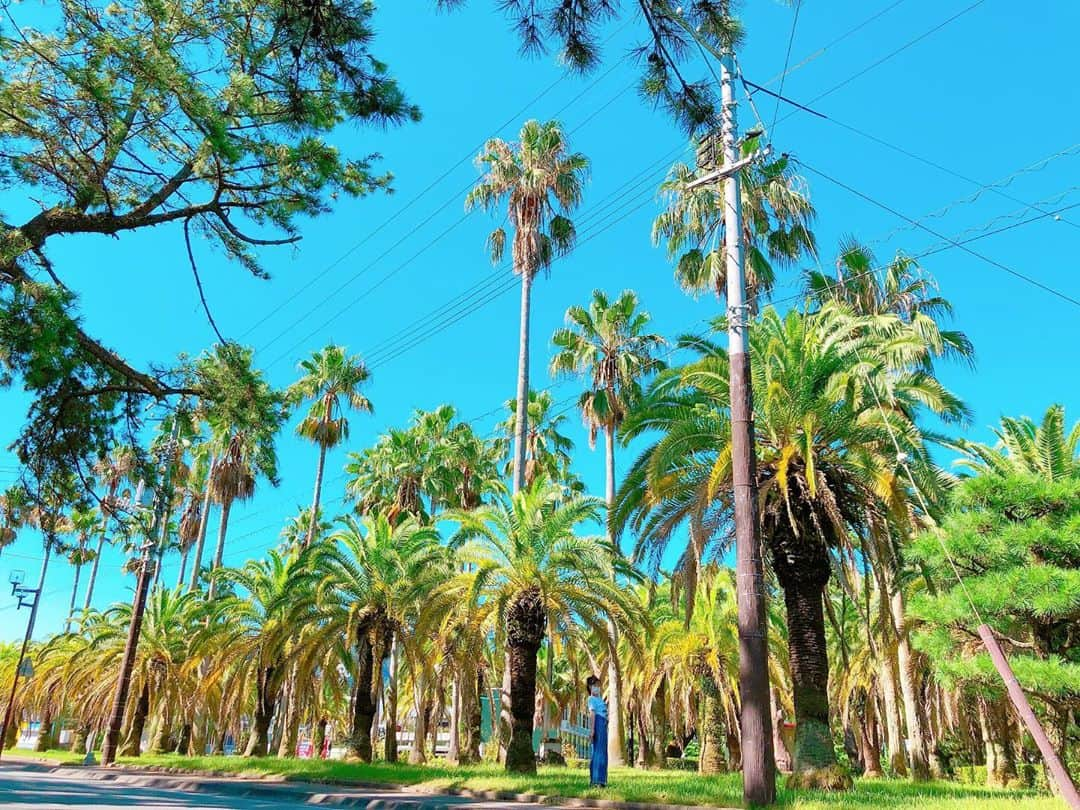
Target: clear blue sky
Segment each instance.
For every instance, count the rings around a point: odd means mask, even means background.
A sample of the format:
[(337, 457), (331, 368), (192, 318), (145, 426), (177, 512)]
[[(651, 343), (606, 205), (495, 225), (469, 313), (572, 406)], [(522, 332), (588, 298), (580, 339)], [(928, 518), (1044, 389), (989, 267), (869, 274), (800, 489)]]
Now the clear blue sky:
[[(492, 273), (483, 242), (493, 223), (480, 212), (463, 219), (462, 193), (477, 172), (468, 157), (491, 134), (511, 138), (525, 117), (559, 117), (594, 165), (579, 220), (584, 243), (535, 288), (533, 330), (534, 386), (548, 385), (549, 338), (569, 304), (586, 301), (592, 289), (634, 288), (667, 336), (694, 329), (720, 309), (714, 299), (691, 300), (677, 289), (664, 254), (649, 243), (657, 182), (685, 140), (661, 112), (651, 110), (630, 88), (638, 73), (621, 59), (640, 23), (614, 24), (603, 67), (591, 77), (563, 77), (553, 57), (523, 60), (505, 21), (481, 0), (452, 15), (434, 15), (427, 0), (382, 4), (376, 49), (424, 112), (424, 122), (384, 132), (345, 125), (335, 137), (341, 148), (356, 155), (377, 151), (396, 176), (394, 195), (342, 202), (333, 214), (305, 225), (300, 246), (264, 251), (272, 281), (255, 280), (208, 248), (195, 245), (211, 307), (225, 336), (253, 344), (274, 385), (288, 385), (302, 356), (332, 341), (372, 359), (374, 416), (353, 417), (350, 445), (329, 458), (327, 498), (341, 496), (343, 451), (367, 446), (384, 428), (404, 424), (413, 410), (451, 402), (465, 418), (479, 417), (512, 396), (516, 367), (518, 301), (516, 287), (399, 356), (375, 349)], [(999, 0), (987, 0), (811, 105), (823, 113), (985, 184), (1075, 145), (1080, 127), (1074, 97), (1074, 33), (1080, 25), (1080, 6), (1043, 0), (1020, 6)], [(989, 428), (1003, 413), (1039, 416), (1050, 402), (1064, 402), (1070, 419), (1080, 418), (1075, 353), (1077, 308), (954, 248), (925, 260), (978, 350), (978, 369), (946, 368), (944, 378), (975, 410), (970, 436), (988, 441)], [(136, 361), (167, 363), (180, 352), (197, 354), (213, 341), (191, 279), (178, 226), (120, 238), (68, 238), (50, 249), (63, 278), (81, 293), (86, 328)], [(791, 65), (818, 54), (786, 79), (784, 94), (807, 103), (972, 5), (970, 0), (833, 1), (804, 3), (796, 29)], [(775, 145), (915, 219), (969, 196), (977, 187), (826, 121), (782, 106)], [(234, 508), (225, 562), (235, 564), (277, 543), (283, 520), (309, 501), (317, 451), (289, 429), (279, 440), (282, 482), (277, 490), (262, 484), (255, 500)], [(971, 248), (1077, 298), (1080, 288), (1073, 265), (1080, 240), (1080, 208), (976, 242)], [(900, 248), (915, 254), (940, 241), (806, 171), (819, 216), (816, 229), (827, 269), (845, 235), (872, 242), (883, 260)], [(762, 84), (782, 71), (793, 9), (772, 0), (748, 0), (742, 11), (748, 33), (741, 60), (747, 78)], [(1015, 178), (1002, 190), (1026, 203), (1056, 209), (1080, 200), (1080, 149)], [(987, 191), (925, 222), (937, 232), (963, 237), (1033, 216), (1020, 204)], [(65, 562), (53, 561), (36, 637), (60, 629), (73, 576)], [(14, 567), (35, 578), (41, 555), (41, 539), (28, 532), (0, 555), (0, 586)], [(121, 556), (114, 550), (103, 560), (97, 605), (128, 597), (134, 578), (120, 573)], [(590, 450), (576, 414), (570, 414), (579, 472), (596, 492), (602, 493), (603, 460)], [(14, 438), (27, 403), (17, 391), (0, 396), (0, 440)], [(0, 640), (21, 637), (26, 615), (0, 590)], [(888, 13), (821, 53), (820, 48), (886, 7)], [(0, 486), (15, 478), (11, 455), (0, 459)], [(781, 280), (778, 298), (797, 291), (797, 272)], [(759, 114), (770, 123), (774, 102), (758, 95)], [(170, 558), (163, 577), (174, 582), (178, 562)], [(743, 103), (738, 114), (744, 127), (755, 117)], [(26, 205), (24, 200), (0, 199), (3, 210)], [(560, 399), (574, 392), (573, 382), (554, 389)], [(491, 414), (476, 423), (485, 432), (497, 421)]]

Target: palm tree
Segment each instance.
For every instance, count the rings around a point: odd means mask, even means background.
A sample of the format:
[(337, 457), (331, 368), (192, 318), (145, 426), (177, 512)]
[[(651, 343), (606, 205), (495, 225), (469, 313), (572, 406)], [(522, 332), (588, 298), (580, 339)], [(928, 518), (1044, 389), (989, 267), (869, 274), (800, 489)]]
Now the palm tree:
[(306, 401), (312, 401), (311, 407), (297, 428), (297, 434), (319, 445), (319, 453), (308, 532), (303, 545), (311, 545), (319, 513), (321, 492), (327, 451), (335, 447), (348, 437), (349, 423), (344, 414), (344, 406), (370, 414), (373, 410), (370, 400), (359, 391), (369, 379), (370, 373), (359, 356), (348, 356), (344, 347), (330, 345), (301, 362), (302, 377), (286, 391), (286, 400), (294, 406)]
[[(774, 265), (789, 266), (815, 244), (809, 226), (815, 214), (802, 180), (792, 172), (792, 160), (785, 155), (773, 160), (752, 162), (739, 172), (743, 226), (743, 242), (748, 299), (755, 308), (759, 298), (771, 293), (776, 277)], [(653, 226), (653, 243), (665, 245), (669, 258), (676, 261), (675, 276), (682, 289), (695, 295), (711, 292), (723, 298), (726, 288), (726, 234), (724, 230), (723, 189), (715, 184), (693, 185), (701, 169), (710, 168), (716, 161), (699, 153), (699, 167), (694, 169), (683, 163), (675, 164), (660, 189), (669, 207), (657, 217)], [(743, 154), (748, 156), (760, 148), (759, 138), (750, 137), (742, 143)]]
[(635, 615), (632, 601), (615, 581), (616, 570), (631, 575), (605, 538), (575, 535), (575, 529), (584, 522), (600, 520), (603, 505), (598, 499), (568, 494), (557, 484), (539, 481), (529, 489), (453, 517), (462, 526), (454, 540), (458, 560), (465, 568), (446, 589), (448, 599), (468, 598), (493, 617), (505, 640), (510, 678), (511, 735), (506, 754), (506, 769), (511, 772), (536, 773), (532, 739), (536, 694), (537, 655), (545, 635), (553, 637), (555, 627), (567, 631), (579, 625), (608, 639), (609, 621), (622, 631), (629, 628)]
[(1066, 433), (1065, 408), (1057, 403), (1049, 407), (1038, 424), (1029, 417), (1004, 417), (993, 431), (998, 438), (996, 445), (992, 446), (963, 439), (954, 440), (954, 444), (964, 455), (956, 463), (974, 474), (1030, 475), (1055, 481), (1080, 476), (1080, 420)]
[[(828, 666), (822, 597), (831, 572), (830, 550), (845, 547), (880, 521), (909, 522), (912, 518), (910, 495), (899, 474), (898, 445), (921, 482), (937, 475), (915, 418), (924, 408), (954, 421), (967, 415), (961, 403), (921, 368), (927, 348), (916, 333), (893, 316), (855, 318), (834, 304), (808, 315), (793, 311), (783, 318), (768, 308), (753, 326), (751, 344), (758, 456), (757, 471), (762, 536), (785, 599), (797, 735), (794, 767), (798, 777), (832, 779), (835, 761), (829, 729)], [(618, 495), (615, 514), (617, 526), (629, 524), (640, 532), (637, 556), (662, 554), (676, 526), (689, 521), (691, 537), (703, 544), (723, 545), (728, 542), (733, 508), (725, 493), (731, 470), (727, 356), (723, 349), (703, 338), (686, 338), (681, 344), (698, 352), (701, 359), (661, 375), (646, 403), (629, 417), (623, 429), (627, 440), (656, 429), (665, 434), (639, 457)], [(900, 343), (919, 371), (900, 375), (890, 368)]]
[[(490, 139), (477, 157), (477, 163), (486, 173), (466, 197), (466, 210), (480, 206), (491, 211), (505, 200), (507, 217), (513, 230), (512, 249), (512, 269), (521, 279), (521, 295), (516, 415), (517, 419), (514, 442), (512, 490), (516, 493), (525, 485), (525, 437), (527, 422), (526, 406), (529, 389), (529, 331), (532, 282), (538, 272), (548, 270), (554, 259), (569, 252), (576, 241), (576, 230), (569, 217), (580, 204), (589, 161), (583, 154), (570, 152), (562, 127), (558, 122), (529, 120), (521, 129), (517, 143), (509, 143), (500, 139)], [(507, 238), (506, 231), (501, 225), (490, 234), (488, 241), (493, 263), (502, 262)]]
[(138, 475), (139, 457), (134, 447), (124, 445), (117, 448), (108, 456), (99, 460), (95, 465), (94, 470), (95, 477), (104, 487), (104, 494), (101, 500), (102, 527), (94, 553), (83, 605), (83, 612), (89, 610), (91, 606), (104, 545), (108, 541), (107, 532), (109, 520), (117, 517), (117, 498), (122, 495), (120, 487), (125, 483), (133, 484)]
[[(322, 577), (320, 592), (322, 635), (330, 644), (345, 644), (355, 657), (350, 662), (356, 684), (347, 745), (349, 755), (368, 763), (372, 760), (371, 733), (381, 675), (381, 664), (397, 640), (413, 642), (403, 632), (424, 601), (449, 573), (449, 557), (435, 529), (421, 524), (412, 516), (393, 522), (384, 514), (356, 520), (349, 515), (340, 519), (341, 528), (323, 544), (313, 547)], [(414, 750), (423, 744), (424, 734), (417, 734)]]
[(254, 711), (245, 756), (264, 756), (268, 753), (270, 725), (288, 668), (284, 651), (299, 628), (315, 620), (315, 612), (318, 572), (309, 554), (298, 553), (283, 555), (272, 549), (263, 560), (249, 560), (241, 569), (220, 568), (211, 573), (212, 581), (221, 581), (233, 590), (214, 604), (214, 647), (221, 653), (212, 667), (220, 677), (225, 671), (248, 687), (254, 687)]
[(28, 519), (28, 511), (30, 503), (29, 495), (24, 486), (16, 484), (4, 491), (0, 496), (0, 552), (16, 540), (18, 529), (25, 525)]
[[(649, 313), (639, 310), (637, 295), (628, 289), (612, 302), (603, 291), (595, 290), (588, 308), (573, 306), (566, 313), (567, 327), (557, 331), (551, 340), (557, 349), (550, 368), (552, 375), (577, 375), (585, 378), (588, 386), (581, 396), (579, 405), (589, 429), (590, 445), (595, 446), (596, 432), (603, 430), (605, 437), (606, 502), (610, 511), (615, 495), (615, 433), (631, 406), (640, 398), (642, 380), (664, 367), (654, 354), (666, 342), (659, 334), (645, 332), (651, 320)], [(610, 763), (615, 766), (623, 764), (623, 737), (621, 687), (617, 655), (610, 655), (608, 676), (610, 731), (608, 742)], [(608, 539), (614, 548), (618, 548), (617, 538), (608, 520)]]
[[(277, 459), (274, 441), (284, 417), (281, 396), (269, 386), (261, 373), (253, 368), (253, 353), (251, 349), (230, 344), (216, 346), (214, 352), (201, 358), (196, 365), (197, 374), (205, 390), (212, 391), (214, 398), (203, 403), (200, 408), (209, 425), (214, 457), (209, 473), (209, 494), (221, 507), (217, 543), (212, 569), (221, 567), (231, 508), (235, 502), (249, 499), (254, 495), (257, 478), (260, 474), (277, 486)], [(199, 575), (199, 549), (197, 549), (193, 583)], [(210, 597), (216, 592), (217, 580), (210, 580)]]
[(88, 542), (92, 534), (104, 534), (100, 514), (96, 509), (84, 509), (76, 508), (72, 510), (70, 518), (73, 532), (77, 537), (77, 544), (68, 553), (69, 562), (75, 567), (72, 589), (67, 617), (65, 623), (65, 633), (69, 630), (74, 615), (81, 570), (84, 564), (92, 559), (96, 559), (95, 552), (87, 548)]
[[(524, 487), (531, 487), (539, 479), (565, 485), (572, 491), (583, 492), (585, 487), (577, 478), (571, 468), (574, 442), (562, 432), (566, 417), (563, 410), (556, 410), (556, 402), (550, 391), (530, 391), (528, 396), (527, 417), (526, 422), (528, 427), (524, 435), (525, 457)], [(499, 443), (502, 457), (509, 457), (505, 472), (512, 473), (514, 461), (510, 452), (518, 432), (517, 400), (509, 400), (506, 404), (509, 416), (495, 428), (500, 434)]]

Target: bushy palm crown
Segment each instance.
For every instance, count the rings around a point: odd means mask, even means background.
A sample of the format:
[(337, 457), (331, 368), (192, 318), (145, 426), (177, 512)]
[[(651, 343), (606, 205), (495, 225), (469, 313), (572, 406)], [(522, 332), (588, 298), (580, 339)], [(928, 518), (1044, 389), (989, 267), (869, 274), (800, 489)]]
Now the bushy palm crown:
[[(788, 266), (814, 245), (814, 238), (808, 227), (815, 214), (801, 179), (793, 173), (790, 158), (784, 156), (775, 160), (754, 162), (739, 172), (743, 220), (742, 242), (745, 253), (745, 269), (748, 293), (752, 302), (769, 294), (775, 283), (775, 265)], [(666, 247), (669, 258), (676, 261), (675, 273), (677, 281), (686, 291), (696, 294), (711, 292), (723, 297), (727, 281), (725, 250), (727, 235), (724, 229), (724, 190), (719, 184), (708, 184), (690, 188), (691, 182), (697, 179), (699, 171), (677, 162), (659, 188), (668, 205), (653, 224), (653, 241)], [(743, 143), (743, 155), (750, 154), (760, 148), (756, 138)]]
[(869, 248), (853, 240), (841, 244), (841, 251), (836, 263), (836, 278), (832, 278), (817, 270), (808, 271), (806, 278), (806, 296), (820, 306), (830, 303), (843, 303), (858, 315), (893, 314), (916, 331), (928, 348), (924, 363), (928, 369), (935, 357), (960, 360), (969, 364), (974, 362), (974, 348), (967, 336), (961, 331), (945, 329), (940, 324), (954, 315), (951, 303), (940, 294), (933, 279), (923, 271), (915, 259), (899, 254), (882, 268)]
[(666, 342), (660, 335), (645, 331), (650, 322), (650, 313), (639, 309), (637, 295), (632, 291), (626, 290), (612, 302), (603, 291), (596, 290), (588, 307), (572, 306), (566, 312), (567, 327), (557, 330), (551, 339), (557, 351), (550, 364), (552, 375), (583, 375), (590, 383), (578, 402), (590, 430), (590, 442), (595, 441), (596, 430), (601, 427), (612, 429), (622, 422), (631, 404), (640, 396), (640, 381), (663, 366), (654, 353)]
[(411, 515), (393, 523), (384, 513), (356, 520), (349, 515), (340, 519), (338, 528), (327, 540), (313, 548), (323, 577), (320, 586), (320, 602), (330, 636), (351, 638), (374, 623), (382, 623), (390, 630), (399, 630), (417, 612), (422, 601), (450, 574), (451, 558), (435, 529), (421, 524)]
[[(516, 144), (493, 138), (486, 143), (476, 162), (486, 173), (466, 198), (466, 210), (481, 207), (491, 211), (505, 199), (510, 224), (513, 229), (512, 262), (514, 272), (531, 277), (541, 270), (546, 270), (555, 258), (568, 252), (576, 241), (576, 231), (568, 215), (580, 204), (583, 184), (589, 167), (588, 159), (580, 153), (570, 153), (561, 127), (555, 120), (544, 123), (531, 119), (522, 127)], [(498, 264), (504, 256), (507, 234), (501, 225), (490, 234), (488, 242), (493, 262)]]
[[(892, 372), (895, 353), (918, 355), (919, 338), (893, 316), (858, 317), (830, 304), (812, 315), (793, 311), (783, 318), (770, 308), (755, 322), (750, 339), (755, 404), (758, 482), (763, 533), (792, 531), (805, 542), (839, 543), (871, 513), (908, 522), (910, 510), (905, 482), (898, 473), (897, 448), (906, 454), (922, 488), (930, 492), (940, 484), (915, 417), (924, 407), (951, 420), (965, 417), (963, 405), (926, 371)], [(730, 500), (727, 495), (731, 472), (728, 360), (725, 350), (703, 337), (683, 338), (681, 345), (698, 353), (700, 359), (661, 374), (644, 403), (623, 423), (625, 441), (658, 430), (664, 435), (639, 456), (620, 490), (613, 519), (620, 528), (628, 523), (639, 534), (634, 556), (658, 563), (677, 526), (688, 523), (692, 542), (684, 563), (699, 561), (710, 543), (727, 543), (731, 525)], [(806, 537), (805, 526), (814, 526), (813, 536)], [(714, 328), (727, 327), (720, 319)]]
[(357, 411), (371, 413), (373, 409), (371, 401), (359, 390), (371, 377), (367, 367), (359, 356), (348, 356), (344, 347), (330, 345), (299, 363), (303, 376), (288, 388), (285, 400), (294, 407), (311, 400), (311, 406), (297, 428), (297, 434), (327, 449), (332, 448), (348, 437), (348, 421), (343, 412), (345, 406)]
[(547, 481), (538, 481), (514, 496), (504, 496), (492, 504), (452, 516), (461, 526), (452, 542), (459, 560), (468, 569), (454, 579), (445, 591), (455, 598), (465, 597), (482, 608), (500, 630), (505, 628), (508, 611), (523, 593), (536, 592), (549, 626), (572, 636), (580, 624), (603, 637), (608, 637), (608, 616), (619, 630), (630, 630), (638, 613), (629, 592), (616, 582), (616, 572), (628, 578), (636, 577), (604, 537), (576, 535), (579, 525), (600, 520), (604, 506), (600, 500), (587, 496), (569, 495), (563, 487)]

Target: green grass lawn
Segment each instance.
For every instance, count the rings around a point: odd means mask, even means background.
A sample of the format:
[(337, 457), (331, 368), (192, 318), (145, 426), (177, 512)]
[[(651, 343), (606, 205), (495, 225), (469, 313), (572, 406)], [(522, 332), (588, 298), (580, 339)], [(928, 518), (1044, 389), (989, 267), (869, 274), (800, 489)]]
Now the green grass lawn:
[[(632, 801), (665, 802), (676, 804), (739, 807), (741, 800), (741, 786), (738, 774), (704, 777), (692, 772), (615, 769), (611, 774), (611, 785), (604, 791), (588, 787), (588, 773), (582, 769), (544, 768), (534, 777), (509, 776), (494, 764), (454, 767), (439, 763), (423, 766), (347, 763), (342, 761), (228, 757), (183, 757), (167, 755), (120, 759), (121, 765), (146, 766), (220, 774), (242, 774), (250, 776), (274, 776), (288, 780), (321, 781), (343, 784), (351, 782), (398, 784), (433, 791), (451, 788), (467, 788), (477, 790), (504, 790), (548, 796), (605, 798)], [(781, 805), (794, 810), (847, 810), (851, 808), (882, 808), (890, 810), (1063, 810), (1065, 804), (1056, 799), (1020, 790), (995, 790), (968, 784), (939, 782), (916, 786), (901, 780), (857, 781), (852, 792), (840, 794), (781, 791)], [(43, 755), (53, 759), (81, 762), (81, 757), (51, 751)]]

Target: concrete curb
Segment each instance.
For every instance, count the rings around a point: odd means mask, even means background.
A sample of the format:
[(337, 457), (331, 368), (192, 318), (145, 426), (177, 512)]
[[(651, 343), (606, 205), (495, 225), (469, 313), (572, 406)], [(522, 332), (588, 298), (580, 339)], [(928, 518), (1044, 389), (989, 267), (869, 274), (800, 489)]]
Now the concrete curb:
[[(79, 768), (88, 778), (147, 788), (168, 789), (236, 796), (276, 798), (290, 798), (306, 804), (362, 807), (368, 810), (450, 810), (461, 807), (462, 803), (442, 801), (438, 799), (452, 797), (491, 802), (528, 804), (552, 807), (591, 808), (598, 810), (703, 810), (703, 806), (694, 806), (555, 796), (505, 791), (452, 788), (428, 791), (388, 783), (329, 781), (311, 782), (283, 777), (247, 777), (231, 774), (188, 771), (180, 772), (165, 769), (120, 767), (106, 768), (61, 764), (57, 768)], [(357, 795), (349, 791), (366, 791), (388, 795)], [(710, 810), (726, 810), (714, 807)]]

